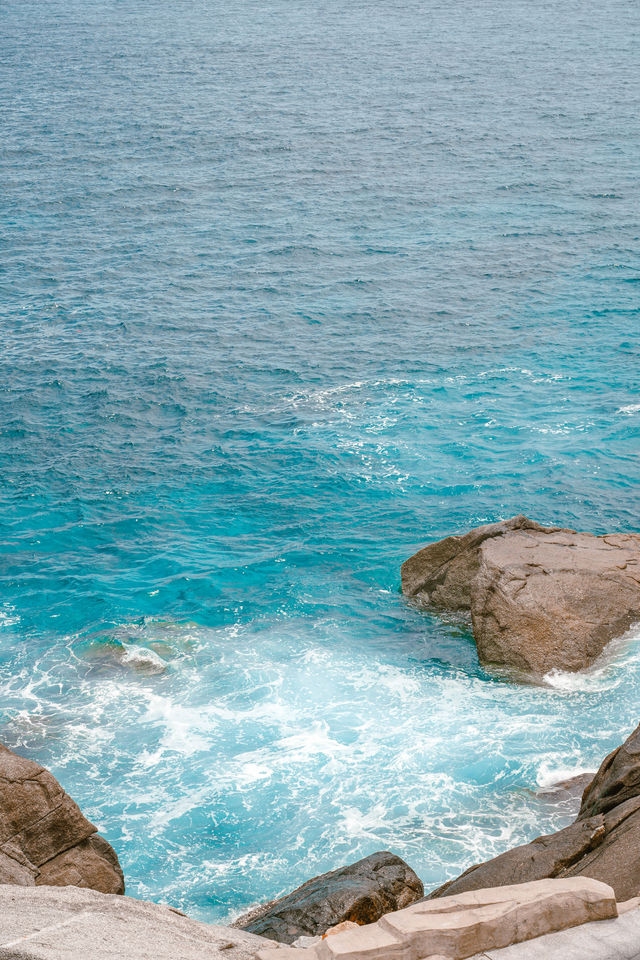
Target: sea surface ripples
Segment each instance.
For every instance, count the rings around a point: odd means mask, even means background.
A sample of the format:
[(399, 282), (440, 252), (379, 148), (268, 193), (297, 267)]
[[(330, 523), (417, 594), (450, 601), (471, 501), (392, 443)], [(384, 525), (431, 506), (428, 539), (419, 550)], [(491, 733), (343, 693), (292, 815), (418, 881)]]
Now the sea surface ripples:
[(630, 2), (474, 2), (219, 0), (6, 0), (1, 4), (0, 395), (0, 740), (49, 766), (118, 850), (132, 895), (166, 900), (203, 919), (222, 920), (315, 874), (384, 847), (403, 855), (431, 887), (485, 857), (570, 821), (571, 810), (535, 792), (561, 776), (595, 767), (638, 721), (640, 632), (630, 633), (585, 675), (551, 675), (543, 686), (517, 686), (480, 668), (467, 622), (418, 613), (399, 594), (399, 563), (429, 539), (517, 513), (596, 532), (639, 528), (640, 340), (638, 5)]

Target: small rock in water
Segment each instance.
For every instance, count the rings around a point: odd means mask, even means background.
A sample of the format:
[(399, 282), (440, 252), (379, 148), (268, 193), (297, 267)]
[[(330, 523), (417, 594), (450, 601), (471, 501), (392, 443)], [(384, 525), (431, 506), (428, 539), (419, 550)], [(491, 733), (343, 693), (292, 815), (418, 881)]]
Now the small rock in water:
[(402, 565), (402, 592), (423, 604), (447, 611), (470, 611), (480, 661), (540, 678), (552, 671), (578, 671), (593, 664), (609, 641), (622, 635), (640, 619), (640, 533), (597, 535), (556, 527), (545, 527), (521, 515), (427, 545)]
[(575, 812), (577, 813), (584, 792), (595, 776), (595, 772), (586, 772), (538, 789), (537, 794), (547, 802), (564, 806), (575, 806)]

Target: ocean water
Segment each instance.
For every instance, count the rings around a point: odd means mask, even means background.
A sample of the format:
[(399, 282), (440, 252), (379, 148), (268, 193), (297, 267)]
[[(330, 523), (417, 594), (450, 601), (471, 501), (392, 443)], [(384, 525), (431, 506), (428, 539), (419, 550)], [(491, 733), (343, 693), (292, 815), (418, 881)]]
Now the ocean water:
[(540, 686), (518, 686), (480, 668), (467, 623), (417, 612), (399, 593), (399, 564), (427, 540), (516, 513), (597, 532), (637, 529), (640, 473), (639, 5), (631, 0), (486, 0), (318, 0), (0, 0), (0, 740), (50, 767), (117, 849), (131, 895), (165, 900), (204, 920), (226, 920), (257, 901), (286, 892), (313, 875), (386, 847), (407, 858), (430, 888), (477, 861), (571, 821), (572, 810), (546, 802), (535, 790), (570, 773), (592, 769), (639, 721), (640, 632), (630, 633), (585, 675), (554, 675)]

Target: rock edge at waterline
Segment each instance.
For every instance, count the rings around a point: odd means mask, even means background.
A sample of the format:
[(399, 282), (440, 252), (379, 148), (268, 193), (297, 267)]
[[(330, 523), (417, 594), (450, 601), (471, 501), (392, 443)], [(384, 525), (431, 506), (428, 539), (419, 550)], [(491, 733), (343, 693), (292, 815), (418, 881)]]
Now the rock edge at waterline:
[(640, 895), (640, 725), (622, 745), (606, 757), (597, 773), (584, 792), (578, 817), (573, 824), (553, 834), (542, 836), (529, 843), (512, 849), (491, 860), (471, 867), (458, 877), (431, 892), (427, 900), (475, 890), (498, 887), (547, 878), (590, 877), (612, 886), (618, 901), (626, 901)]
[(97, 828), (86, 819), (76, 804), (51, 774), (36, 762), (22, 757), (0, 744), (0, 884), (74, 886), (90, 888), (106, 893), (123, 894), (125, 888), (123, 874), (116, 853), (106, 840), (97, 834)]
[(402, 590), (406, 596), (435, 609), (470, 612), (479, 658), (483, 664), (503, 666), (540, 677), (554, 669), (576, 671), (590, 666), (602, 652), (607, 643), (640, 621), (640, 534), (632, 533), (597, 536), (559, 527), (545, 527), (521, 515), (505, 521), (479, 527), (461, 536), (452, 536), (425, 546), (401, 566)]

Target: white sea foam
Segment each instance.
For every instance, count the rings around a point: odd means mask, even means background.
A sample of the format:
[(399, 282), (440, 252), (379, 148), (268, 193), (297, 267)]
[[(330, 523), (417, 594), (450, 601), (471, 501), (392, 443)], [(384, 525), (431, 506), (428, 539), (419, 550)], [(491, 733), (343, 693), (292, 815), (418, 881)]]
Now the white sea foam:
[(640, 403), (635, 403), (622, 406), (616, 412), (619, 414), (630, 416), (640, 412)]
[(624, 672), (631, 664), (640, 662), (640, 624), (635, 624), (621, 636), (610, 641), (592, 666), (583, 670), (572, 672), (555, 669), (546, 674), (542, 679), (546, 684), (560, 691), (569, 692), (606, 690), (616, 686), (623, 678)]
[(540, 765), (537, 777), (537, 783), (540, 788), (545, 789), (592, 771), (582, 763), (578, 762), (574, 765), (555, 766), (552, 759), (546, 759)]

